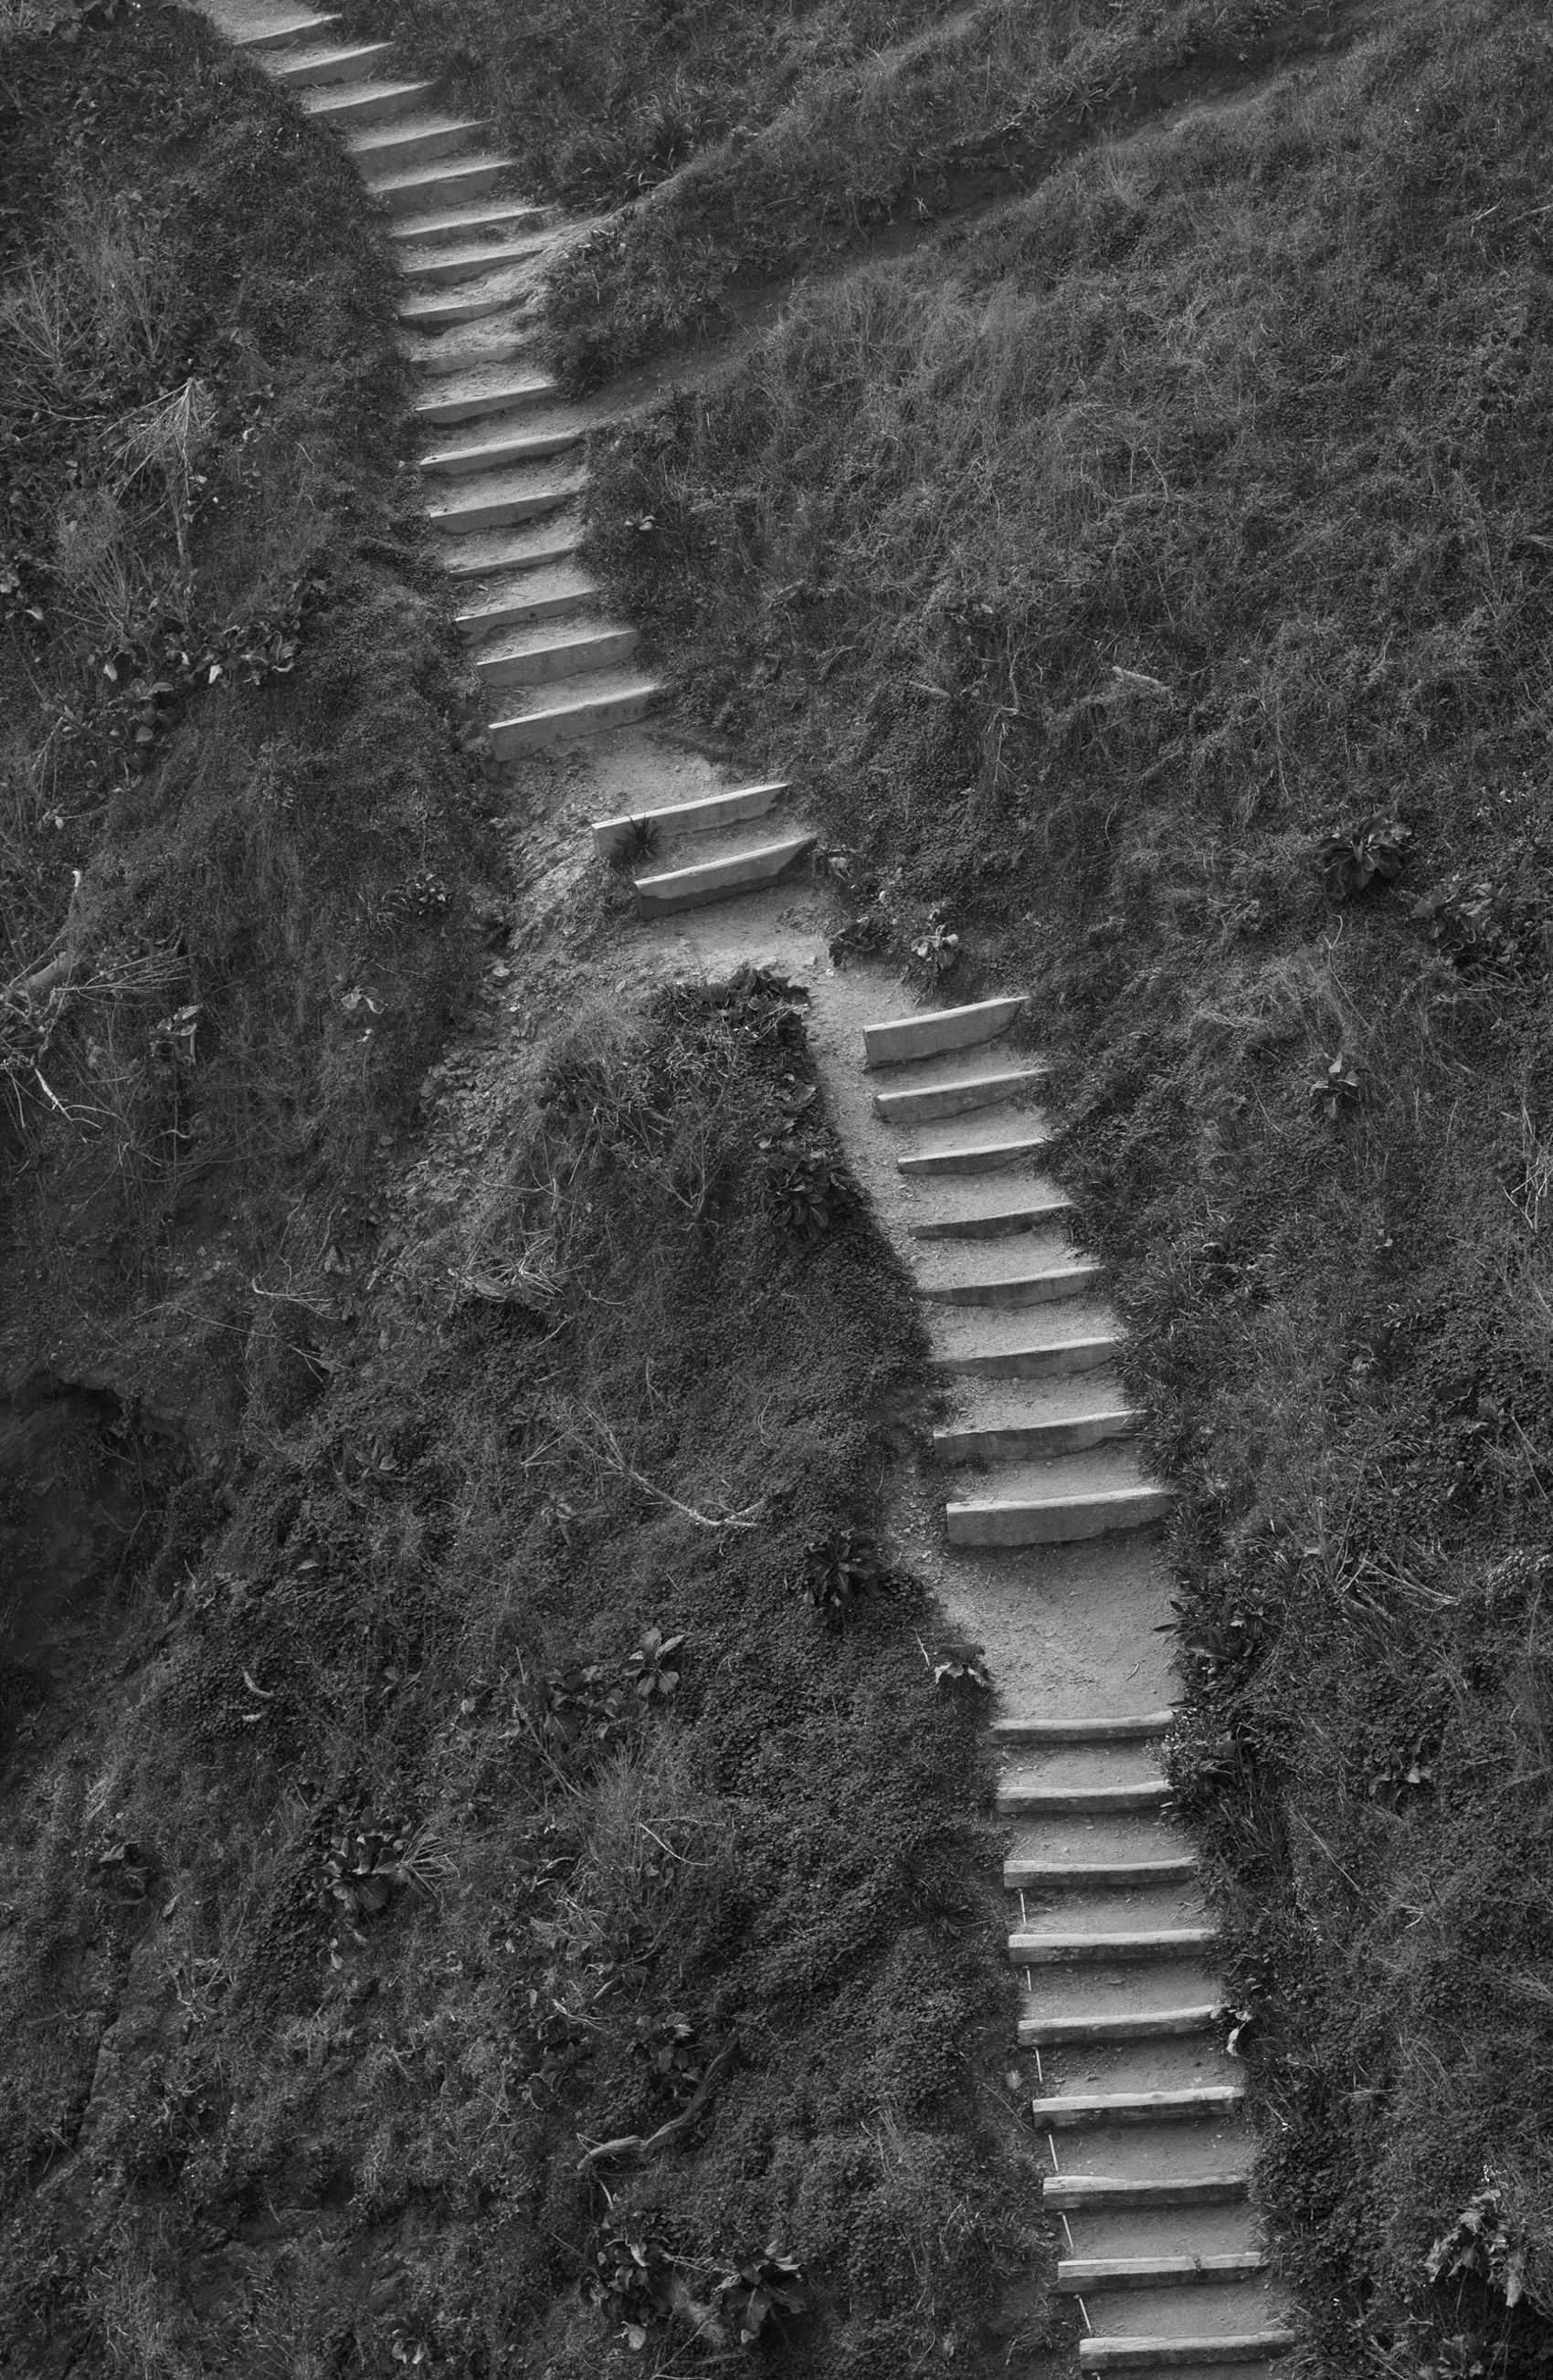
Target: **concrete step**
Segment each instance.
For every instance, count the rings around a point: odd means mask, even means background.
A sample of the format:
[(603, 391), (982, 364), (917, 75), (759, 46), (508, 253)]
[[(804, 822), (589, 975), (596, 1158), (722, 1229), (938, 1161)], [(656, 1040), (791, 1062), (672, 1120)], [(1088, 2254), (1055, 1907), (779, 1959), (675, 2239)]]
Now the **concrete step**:
[[(470, 200), (493, 190), (514, 168), (511, 161), (500, 156), (486, 154), (447, 162), (436, 162), (443, 152), (433, 150), (425, 159), (422, 170), (414, 170), (416, 160), (390, 155), (368, 171), (368, 189), (395, 217), (422, 212), (445, 201)], [(466, 138), (483, 128), (473, 123), (457, 128)]]
[(1043, 2203), (1048, 2208), (1067, 2212), (1120, 2210), (1244, 2203), (1249, 2196), (1249, 2178), (1245, 2173), (1223, 2173), (1112, 2177), (1063, 2173), (1046, 2176), (1043, 2184)]
[(1133, 1812), (1159, 1812), (1170, 1806), (1170, 1789), (1167, 1779), (1156, 1777), (1112, 1783), (1083, 1782), (1069, 1784), (1028, 1783), (1018, 1779), (1001, 1779), (995, 1788), (995, 1805), (1000, 1815), (1025, 1817), (1080, 1814), (1108, 1815)]
[(538, 693), (524, 707), (491, 723), (487, 733), (496, 758), (505, 761), (530, 751), (556, 747), (642, 719), (662, 688), (657, 681), (628, 672), (599, 671), (579, 679), (562, 694)]
[(589, 621), (569, 625), (541, 624), (499, 631), (477, 647), (472, 664), (483, 686), (492, 689), (551, 684), (599, 670), (618, 667), (631, 659), (640, 636), (634, 627)]
[(1113, 2014), (1037, 2015), (1020, 2019), (1017, 2034), (1021, 2046), (1081, 2047), (1194, 2037), (1210, 2033), (1220, 2014), (1218, 2004), (1210, 2002)]
[(1079, 2368), (1081, 2373), (1093, 2371), (1145, 2372), (1196, 2366), (1211, 2369), (1226, 2365), (1269, 2362), (1292, 2350), (1297, 2342), (1297, 2334), (1282, 2327), (1264, 2330), (1178, 2337), (1173, 2335), (1113, 2338), (1092, 2336), (1079, 2340)]
[(456, 625), (467, 645), (479, 646), (502, 630), (536, 622), (565, 617), (581, 611), (598, 597), (600, 591), (587, 573), (572, 563), (564, 562), (545, 567), (482, 580), (476, 596), (456, 613)]
[(735, 788), (687, 801), (594, 821), (592, 830), (596, 854), (606, 859), (631, 849), (648, 832), (661, 838), (700, 832), (764, 817), (788, 787), (788, 781), (780, 780)]
[(930, 1011), (866, 1026), (863, 1031), (865, 1064), (870, 1067), (897, 1063), (984, 1042), (1009, 1029), (1026, 1004), (1022, 995), (1010, 998), (997, 998), (952, 1009)]
[(527, 261), (520, 260), (502, 272), (485, 274), (451, 289), (433, 289), (405, 298), (396, 308), (396, 319), (410, 331), (434, 333), (520, 313), (532, 304), (537, 289)]
[(1062, 2259), (1058, 2262), (1057, 2286), (1061, 2294), (1081, 2294), (1101, 2290), (1188, 2286), (1253, 2278), (1268, 2270), (1270, 2261), (1265, 2252), (1250, 2249), (1196, 2255), (1139, 2256), (1080, 2256)]
[[(227, 31), (227, 37), (237, 48), (261, 52), (285, 46), (320, 34), (339, 22), (338, 12), (319, 13), (299, 10), (269, 21), (248, 26), (238, 24)], [(212, 11), (219, 21), (219, 12)]]
[(395, 45), (387, 41), (339, 46), (318, 46), (309, 49), (288, 50), (274, 49), (263, 61), (266, 70), (281, 87), (294, 89), (362, 79), (373, 69), (385, 66), (394, 54)]
[(579, 498), (587, 486), (587, 474), (578, 467), (529, 466), (515, 466), (503, 472), (474, 476), (457, 484), (427, 507), (427, 518), (442, 534), (452, 535), (512, 526), (555, 511)]
[(1222, 2120), (1240, 2114), (1246, 2095), (1243, 2082), (1218, 2085), (1197, 2085), (1182, 2090), (1114, 2093), (1073, 2093), (1035, 2098), (1031, 2105), (1038, 2129), (1063, 2130), (1092, 2123), (1108, 2126)]
[(523, 369), (498, 366), (470, 370), (448, 375), (417, 396), (411, 409), (416, 419), (430, 425), (450, 425), (544, 406), (558, 395), (557, 384), (550, 374), (534, 367)]
[(563, 565), (573, 565), (581, 536), (581, 507), (574, 500), (559, 507), (494, 528), (463, 532), (446, 532), (438, 555), (448, 576), (471, 587), (471, 604), (482, 601), (490, 582), (500, 577), (540, 572)]
[(401, 269), (418, 285), (452, 288), (541, 255), (554, 243), (554, 234), (542, 227), (526, 228), (520, 223), (507, 229), (485, 236), (480, 242), (443, 248), (413, 246), (401, 255)]
[(908, 1223), (911, 1237), (925, 1241), (976, 1241), (1038, 1230), (1064, 1219), (1071, 1210), (1071, 1200), (1053, 1184), (1031, 1193), (1011, 1194), (1004, 1185), (958, 1181), (938, 1190), (940, 1200), (956, 1192), (955, 1211), (941, 1211)]
[(1121, 1333), (1108, 1325), (1093, 1325), (1031, 1338), (1028, 1343), (933, 1358), (935, 1368), (944, 1374), (968, 1377), (1047, 1378), (1094, 1369), (1113, 1362), (1123, 1339)]
[(1101, 1933), (1018, 1930), (1008, 1937), (1009, 1958), (1022, 1966), (1116, 1963), (1199, 1958), (1210, 1955), (1217, 1942), (1217, 1932), (1210, 1925), (1156, 1930), (1128, 1929)]
[(574, 416), (533, 424), (519, 421), (438, 449), (422, 457), (419, 468), (430, 477), (462, 479), (526, 463), (545, 460), (576, 448), (586, 435), (587, 425)]
[(947, 1464), (969, 1463), (992, 1463), (1050, 1460), (1066, 1453), (1080, 1452), (1133, 1435), (1143, 1417), (1125, 1404), (1112, 1401), (1095, 1409), (1021, 1423), (968, 1426), (933, 1432), (930, 1447), (935, 1459)]
[(1049, 1070), (1041, 1063), (963, 1075), (957, 1079), (874, 1094), (874, 1111), (887, 1123), (910, 1124), (1003, 1104), (1032, 1094), (1046, 1081)]
[(1012, 1716), (993, 1719), (992, 1733), (998, 1745), (1017, 1748), (1035, 1746), (1053, 1747), (1140, 1742), (1162, 1740), (1169, 1731), (1177, 1716), (1172, 1708), (1164, 1708), (1152, 1712), (1049, 1718), (1039, 1718)]
[(816, 839), (813, 832), (799, 832), (747, 846), (737, 854), (636, 880), (638, 914), (644, 917), (670, 913), (765, 889), (811, 851)]
[(1077, 1295), (1099, 1284), (1105, 1269), (1097, 1258), (1075, 1257), (984, 1279), (918, 1284), (918, 1293), (930, 1303), (963, 1306), (1023, 1306)]
[(388, 196), (383, 183), (399, 184), (410, 168), (456, 154), (489, 128), (483, 120), (459, 118), (430, 113), (403, 122), (366, 128), (347, 135), (347, 148), (376, 196)]
[(1074, 1543), (1110, 1533), (1144, 1526), (1167, 1516), (1174, 1502), (1173, 1489), (1143, 1481), (1089, 1493), (1043, 1495), (1027, 1492), (969, 1498), (946, 1504), (946, 1525), (950, 1545), (991, 1547)]
[(423, 81), (368, 80), (303, 91), (300, 102), (305, 113), (316, 120), (336, 126), (374, 125), (402, 119), (431, 97), (435, 85)]
[(897, 1158), (897, 1168), (903, 1176), (914, 1178), (943, 1174), (966, 1174), (997, 1171), (1031, 1159), (1050, 1143), (1053, 1135), (1043, 1123), (997, 1136), (964, 1140)]
[(419, 213), (407, 213), (391, 223), (387, 235), (399, 248), (438, 247), (462, 239), (480, 241), (488, 235), (524, 228), (537, 229), (551, 220), (551, 209), (544, 203), (520, 198), (474, 200), (462, 205), (434, 206)]
[(1011, 1859), (1004, 1863), (1003, 1876), (1005, 1890), (1032, 1894), (1132, 1889), (1189, 1885), (1198, 1874), (1199, 1863), (1193, 1852), (1172, 1855), (1090, 1862)]

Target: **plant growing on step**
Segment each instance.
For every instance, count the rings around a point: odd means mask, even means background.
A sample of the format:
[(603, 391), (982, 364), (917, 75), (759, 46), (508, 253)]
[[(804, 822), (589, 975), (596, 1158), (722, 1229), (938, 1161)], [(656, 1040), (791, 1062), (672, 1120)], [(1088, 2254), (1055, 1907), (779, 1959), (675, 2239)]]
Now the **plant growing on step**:
[(1357, 1108), (1362, 1099), (1363, 1089), (1363, 1078), (1357, 1066), (1340, 1051), (1326, 1062), (1326, 1073), (1310, 1086), (1309, 1098), (1313, 1111), (1329, 1124), (1335, 1124), (1343, 1113)]
[(886, 1586), (886, 1573), (877, 1547), (872, 1536), (849, 1527), (837, 1527), (804, 1548), (801, 1590), (809, 1603), (833, 1626), (839, 1626), (856, 1603)]
[(811, 1243), (823, 1238), (857, 1202), (857, 1189), (846, 1169), (826, 1150), (822, 1148), (776, 1163), (771, 1176), (771, 1199), (776, 1220), (785, 1229)]
[(1325, 891), (1336, 903), (1350, 900), (1375, 885), (1389, 885), (1400, 876), (1412, 831), (1398, 819), (1371, 816), (1346, 829), (1335, 828), (1318, 845), (1317, 861)]
[(622, 873), (630, 873), (656, 857), (660, 848), (661, 835), (658, 823), (646, 815), (627, 820), (625, 836), (611, 849), (610, 866)]

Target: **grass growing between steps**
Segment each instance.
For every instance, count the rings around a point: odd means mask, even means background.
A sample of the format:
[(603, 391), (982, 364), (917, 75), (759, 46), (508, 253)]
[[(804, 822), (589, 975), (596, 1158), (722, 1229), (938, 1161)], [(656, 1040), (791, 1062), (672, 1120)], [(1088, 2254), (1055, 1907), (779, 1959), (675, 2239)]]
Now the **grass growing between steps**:
[[(275, 1305), (248, 1290), (289, 1229), (287, 1257), (263, 1285), (295, 1284), (288, 1341), (307, 1344), (329, 1227), (308, 1194), (351, 1195), (374, 1136), (423, 1069), (466, 967), (470, 868), (481, 788), (449, 722), (460, 678), (429, 567), (420, 562), (416, 491), (395, 475), (404, 384), (392, 346), (392, 280), (347, 161), (193, 14), (128, 7), (7, 32), (0, 52), (0, 140), (7, 162), (0, 287), (0, 402), (8, 482), (0, 565), (0, 1130), (14, 1248), (43, 1290), (7, 1285), (8, 1365), (102, 1366), (107, 1336), (125, 1393), (160, 1370), (160, 1402), (193, 1402), (193, 1351), (209, 1354), (227, 1395), (279, 1366)], [(226, 1238), (202, 1268), (190, 1243)]]
[(1133, 1328), (1133, 1387), (1156, 1414), (1155, 1455), (1184, 1492), (1174, 1548), (1192, 1718), (1177, 1769), (1209, 1833), (1266, 2135), (1268, 2184), (1325, 2374), (1532, 2373), (1553, 2340), (1553, 2070), (1548, 1526), (1553, 1390), (1550, 638), (1553, 46), (1542, 11), (1486, 1), (1398, 10), (1347, 55), (1180, 128), (1097, 150), (962, 246), (798, 296), (779, 331), (714, 399), (673, 399), (601, 459), (593, 549), (697, 712), (737, 738), (744, 768), (801, 782), (860, 896), (855, 939), (906, 953), (937, 911), (968, 952), (945, 990), (1026, 985), (1064, 1066), (1065, 1169)]
[(950, 1641), (911, 1581), (884, 1582), (835, 1630), (798, 1593), (810, 1544), (867, 1523), (887, 1440), (921, 1393), (911, 1292), (856, 1209), (815, 1239), (784, 1224), (776, 1191), (792, 1152), (828, 1145), (800, 1020), (788, 1001), (752, 983), (669, 994), (634, 1026), (591, 1014), (495, 1113), (477, 1189), (435, 1224), (409, 1203), (373, 1250), (381, 1351), (287, 1434), (255, 1434), (230, 1528), (148, 1622), (133, 1692), (108, 1692), (92, 1751), (39, 1772), (14, 1864), (6, 2022), (30, 2027), (5, 2124), (6, 2332), (31, 2372), (555, 2374), (737, 2369), (742, 2325), (775, 2372), (882, 2380), (942, 2350), (972, 2367), (998, 2270), (1028, 2264), (1017, 2210), (1032, 2194), (1000, 2107), (975, 2081), (1009, 2034), (994, 1845), (970, 1815), (984, 1794), (977, 1698), (931, 1671)]

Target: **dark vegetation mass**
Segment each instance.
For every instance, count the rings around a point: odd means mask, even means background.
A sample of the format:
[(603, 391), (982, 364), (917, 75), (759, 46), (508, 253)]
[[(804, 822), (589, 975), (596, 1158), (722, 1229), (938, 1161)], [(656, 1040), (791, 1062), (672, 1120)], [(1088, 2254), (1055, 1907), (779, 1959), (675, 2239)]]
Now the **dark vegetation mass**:
[[(1553, 942), (1553, 31), (1517, 0), (1386, 11), (1343, 50), (1086, 152), (1034, 192), (912, 257), (799, 285), (776, 333), (712, 395), (674, 395), (601, 455), (593, 547), (685, 694), (757, 766), (803, 783), (860, 902), (843, 945), (903, 953), (935, 923), (1024, 985), (1065, 1061), (1066, 1173), (1118, 1278), (1159, 1459), (1185, 1491), (1174, 1548), (1190, 1716), (1174, 1755), (1179, 1788), (1207, 1830), (1258, 2082), (1269, 2191), (1328, 2373), (1532, 2374), (1553, 2342), (1553, 1808), (1549, 1496), (1553, 1491), (1553, 1056), (1547, 990)], [(606, 292), (599, 349), (637, 335)]]

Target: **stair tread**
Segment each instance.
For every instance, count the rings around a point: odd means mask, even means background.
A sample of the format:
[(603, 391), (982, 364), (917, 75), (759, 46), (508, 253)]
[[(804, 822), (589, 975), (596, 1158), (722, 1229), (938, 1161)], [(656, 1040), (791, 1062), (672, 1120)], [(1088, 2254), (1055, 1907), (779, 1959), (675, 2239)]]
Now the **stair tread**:
[(417, 95), (434, 91), (436, 85), (422, 79), (380, 79), (368, 77), (358, 82), (324, 85), (317, 88), (304, 88), (297, 95), (306, 114), (325, 115), (347, 112), (361, 105)]
[[(483, 176), (498, 176), (517, 170), (514, 161), (497, 153), (489, 152), (473, 156), (452, 156), (426, 159), (411, 170), (370, 178), (368, 188), (373, 195), (386, 199), (407, 192), (433, 191)], [(445, 128), (474, 131), (485, 128), (480, 123), (450, 118)]]
[(536, 406), (516, 410), (511, 418), (482, 416), (468, 423), (449, 424), (438, 436), (436, 444), (421, 456), (419, 468), (427, 473), (445, 472), (458, 481), (523, 460), (525, 450), (538, 459), (546, 452), (560, 453), (584, 439), (592, 424), (573, 408)]
[(312, 45), (296, 47), (275, 46), (265, 51), (263, 59), (264, 69), (284, 84), (292, 77), (320, 78), (333, 69), (385, 59), (392, 55), (394, 44), (389, 42), (368, 42), (332, 46)]
[(1176, 1712), (1170, 1707), (1146, 1712), (1047, 1718), (1024, 1717), (1015, 1714), (996, 1718), (991, 1723), (995, 1739), (1007, 1743), (1065, 1745), (1146, 1741), (1164, 1738), (1175, 1722)]
[[(465, 405), (483, 407), (509, 403), (515, 407), (539, 405), (544, 398), (559, 394), (554, 376), (535, 366), (521, 368), (495, 363), (475, 366), (440, 377), (422, 388), (410, 409), (421, 419), (435, 414), (445, 420), (452, 419), (446, 408)], [(485, 419), (483, 413), (470, 417), (473, 421)]]
[(756, 865), (780, 856), (795, 857), (813, 844), (815, 838), (813, 831), (801, 831), (748, 844), (740, 851), (726, 854), (715, 859), (691, 863), (679, 868), (637, 878), (637, 891), (667, 890), (677, 885), (714, 880), (722, 873), (736, 869), (742, 860)]
[(445, 134), (476, 134), (489, 128), (484, 119), (470, 119), (430, 109), (423, 114), (397, 118), (381, 126), (367, 126), (348, 136), (347, 144), (352, 154), (379, 150), (390, 157), (396, 149), (409, 150), (416, 140)]
[(456, 526), (459, 516), (513, 501), (539, 498), (558, 504), (581, 495), (588, 483), (586, 472), (578, 467), (543, 462), (512, 465), (499, 471), (473, 474), (434, 492), (436, 500), (427, 504), (427, 516), (434, 524)]
[(922, 1185), (923, 1211), (912, 1215), (906, 1226), (911, 1236), (919, 1242), (960, 1246), (1063, 1224), (1072, 1209), (1069, 1195), (1048, 1180), (1011, 1180), (1005, 1174), (930, 1176)]
[(1026, 1003), (1022, 995), (1005, 995), (945, 1009), (927, 1009), (874, 1023), (863, 1028), (865, 1061), (870, 1066), (892, 1063), (935, 1050), (961, 1047), (1009, 1028)]
[(389, 227), (389, 237), (401, 245), (434, 240), (445, 236), (454, 241), (459, 234), (474, 234), (524, 222), (542, 223), (550, 212), (544, 202), (517, 197), (506, 200), (484, 198), (471, 200), (462, 205), (397, 217)]
[(493, 528), (467, 530), (444, 529), (439, 540), (438, 557), (445, 571), (472, 589), (495, 573), (528, 571), (569, 562), (574, 557), (581, 540), (581, 512), (575, 501), (569, 501), (529, 520)]
[(660, 689), (658, 680), (630, 670), (602, 670), (530, 688), (517, 687), (504, 690), (501, 698), (502, 718), (492, 722), (493, 733), (501, 723), (570, 713), (594, 703), (633, 696), (656, 694)]
[(456, 614), (456, 624), (468, 640), (483, 652), (499, 631), (529, 622), (558, 621), (598, 599), (601, 590), (586, 571), (573, 563), (563, 561), (530, 570), (516, 570), (478, 579)]

